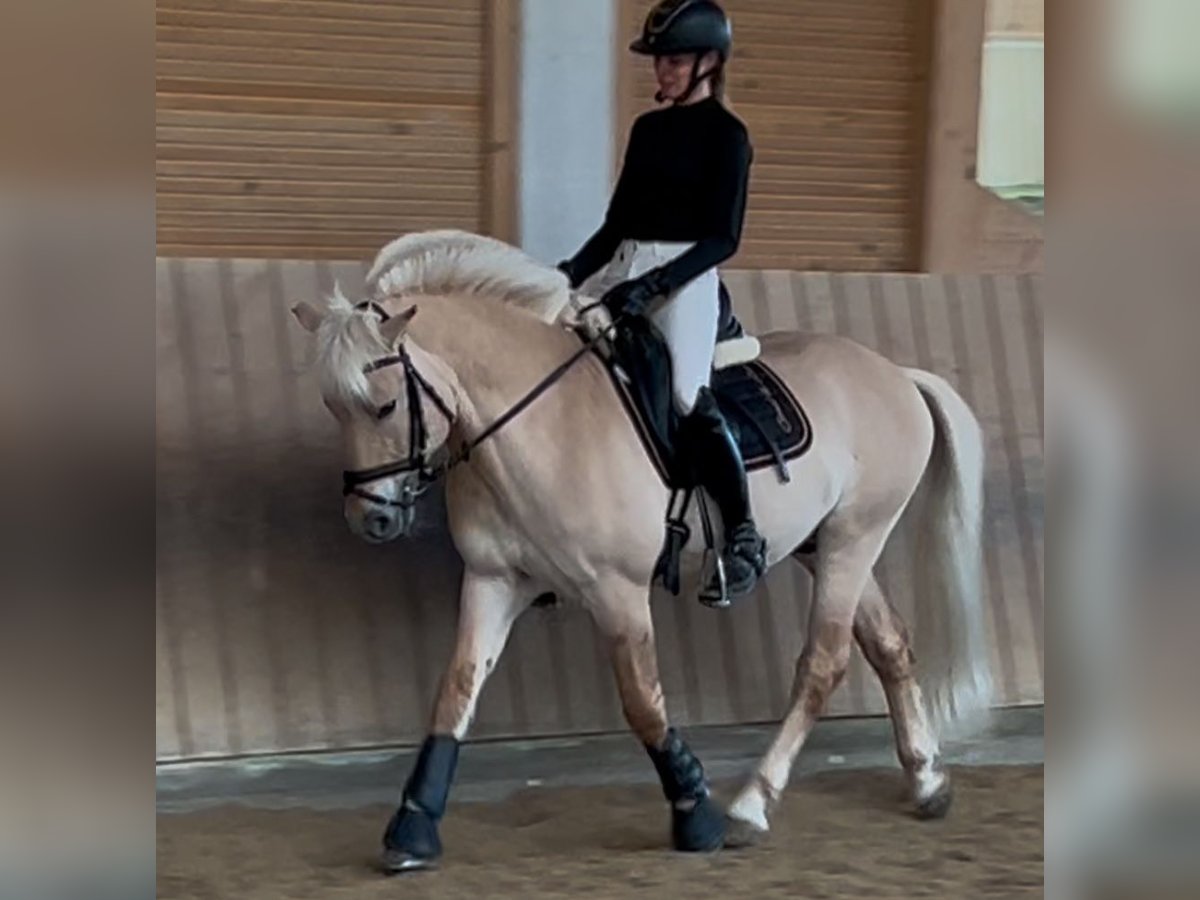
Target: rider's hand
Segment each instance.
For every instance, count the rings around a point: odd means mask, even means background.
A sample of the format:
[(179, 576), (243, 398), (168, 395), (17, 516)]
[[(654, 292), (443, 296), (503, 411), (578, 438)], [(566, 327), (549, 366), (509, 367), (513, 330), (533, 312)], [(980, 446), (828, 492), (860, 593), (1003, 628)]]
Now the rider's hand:
[(594, 338), (602, 334), (607, 334), (614, 323), (606, 307), (602, 303), (588, 302), (590, 303), (579, 312), (578, 320), (588, 338)]
[(614, 319), (623, 315), (643, 315), (653, 300), (666, 292), (661, 275), (655, 270), (638, 278), (619, 283), (605, 294), (601, 301), (609, 311)]

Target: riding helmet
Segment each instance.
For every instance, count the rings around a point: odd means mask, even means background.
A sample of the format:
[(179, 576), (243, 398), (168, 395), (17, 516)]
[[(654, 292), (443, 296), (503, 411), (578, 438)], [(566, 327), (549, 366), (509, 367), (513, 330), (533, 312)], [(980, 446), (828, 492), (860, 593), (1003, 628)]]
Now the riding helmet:
[(636, 53), (653, 56), (696, 52), (717, 51), (723, 60), (728, 57), (732, 44), (732, 27), (728, 17), (720, 5), (712, 0), (661, 0), (651, 9), (644, 23), (641, 36), (632, 42), (629, 49)]

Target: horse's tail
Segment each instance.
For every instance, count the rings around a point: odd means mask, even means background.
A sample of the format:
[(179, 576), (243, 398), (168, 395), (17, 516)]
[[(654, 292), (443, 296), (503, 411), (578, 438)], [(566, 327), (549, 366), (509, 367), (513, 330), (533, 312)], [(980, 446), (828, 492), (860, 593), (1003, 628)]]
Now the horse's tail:
[(929, 493), (918, 528), (914, 586), (917, 610), (916, 631), (918, 676), (936, 731), (953, 736), (976, 730), (985, 723), (992, 699), (992, 686), (980, 578), (980, 542), (983, 493), (984, 447), (980, 426), (969, 406), (945, 379), (920, 369), (905, 369), (927, 404), (935, 425), (935, 440), (927, 473)]

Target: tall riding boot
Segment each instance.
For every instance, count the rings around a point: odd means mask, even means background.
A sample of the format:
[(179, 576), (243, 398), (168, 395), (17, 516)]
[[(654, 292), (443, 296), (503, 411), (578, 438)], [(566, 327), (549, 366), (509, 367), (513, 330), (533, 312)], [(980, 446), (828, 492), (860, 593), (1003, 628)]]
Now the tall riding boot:
[(719, 282), (719, 297), (718, 342), (736, 339), (745, 336), (744, 328), (732, 310), (732, 301), (724, 282)]
[[(725, 532), (725, 539), (721, 554), (728, 595), (732, 600), (750, 594), (765, 569), (765, 542), (758, 532), (749, 510), (749, 494), (744, 464), (740, 451), (710, 390), (702, 387), (687, 423), (687, 435), (698, 481), (720, 508)], [(706, 602), (712, 602), (720, 598), (720, 586), (715, 579), (702, 588), (701, 599)]]

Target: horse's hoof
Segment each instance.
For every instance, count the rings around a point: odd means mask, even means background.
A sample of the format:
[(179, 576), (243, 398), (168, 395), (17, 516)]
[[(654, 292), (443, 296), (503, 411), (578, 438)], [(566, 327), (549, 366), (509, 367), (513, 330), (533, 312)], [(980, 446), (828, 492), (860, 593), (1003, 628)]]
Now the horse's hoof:
[(673, 813), (673, 837), (675, 849), (682, 852), (710, 852), (718, 849), (724, 844), (726, 821), (723, 811), (711, 797), (704, 797), (689, 809), (674, 808)]
[(769, 832), (747, 821), (729, 816), (726, 821), (726, 829), (724, 845), (728, 849), (740, 849), (759, 845), (765, 840)]
[(953, 794), (950, 779), (947, 777), (939, 788), (927, 798), (918, 801), (915, 812), (916, 817), (921, 820), (935, 820), (945, 818), (952, 804)]
[(382, 859), (382, 864), (385, 874), (391, 875), (431, 869), (437, 867), (437, 860), (418, 857), (406, 851), (398, 850), (385, 850)]
[(386, 872), (392, 874), (432, 868), (443, 852), (435, 820), (422, 810), (405, 807), (400, 807), (389, 822), (383, 838), (384, 849), (383, 866)]

